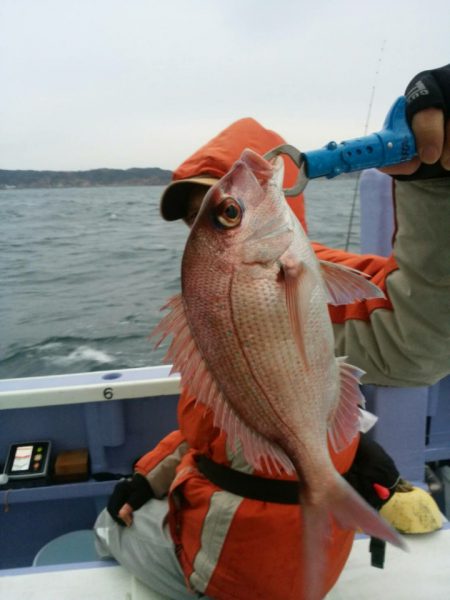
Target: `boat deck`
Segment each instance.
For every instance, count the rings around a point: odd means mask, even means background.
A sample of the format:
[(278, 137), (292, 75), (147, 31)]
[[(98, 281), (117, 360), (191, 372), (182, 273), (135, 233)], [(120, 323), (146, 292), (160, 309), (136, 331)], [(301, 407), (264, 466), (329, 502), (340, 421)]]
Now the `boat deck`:
[[(409, 547), (409, 553), (391, 547), (387, 547), (385, 569), (378, 569), (370, 566), (367, 537), (361, 536), (356, 539), (347, 564), (337, 584), (327, 597), (327, 600), (421, 600), (428, 598), (435, 600), (447, 600), (450, 596), (450, 528), (447, 522), (442, 530), (429, 534), (407, 536), (406, 540)], [(98, 562), (26, 568), (0, 571), (0, 597), (4, 600), (106, 600), (177, 600), (164, 598), (142, 585), (113, 561)]]

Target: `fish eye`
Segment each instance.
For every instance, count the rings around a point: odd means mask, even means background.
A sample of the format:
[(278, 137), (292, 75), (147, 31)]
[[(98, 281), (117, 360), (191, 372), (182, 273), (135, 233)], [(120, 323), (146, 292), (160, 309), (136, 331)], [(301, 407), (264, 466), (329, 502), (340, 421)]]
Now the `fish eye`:
[(237, 226), (240, 224), (242, 217), (242, 210), (241, 206), (237, 200), (231, 196), (226, 196), (222, 201), (217, 208), (215, 216), (218, 223), (223, 227), (228, 228), (232, 228)]

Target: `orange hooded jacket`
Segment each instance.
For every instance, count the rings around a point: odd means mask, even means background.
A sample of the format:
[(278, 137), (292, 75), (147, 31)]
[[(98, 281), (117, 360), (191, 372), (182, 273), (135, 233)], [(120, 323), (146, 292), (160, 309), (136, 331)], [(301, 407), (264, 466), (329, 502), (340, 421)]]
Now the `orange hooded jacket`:
[[(302, 533), (301, 512), (298, 505), (288, 505), (243, 498), (222, 490), (213, 484), (197, 470), (195, 456), (204, 453), (216, 462), (246, 472), (250, 471), (241, 455), (234, 453), (227, 445), (226, 435), (214, 427), (211, 412), (196, 401), (185, 388), (181, 394), (178, 407), (179, 431), (173, 432), (137, 463), (136, 470), (146, 476), (159, 497), (169, 492), (170, 506), (168, 521), (178, 557), (189, 588), (219, 600), (300, 600), (304, 593), (301, 569)], [(279, 135), (264, 128), (252, 119), (248, 118), (236, 122), (206, 144), (180, 165), (174, 173), (173, 180), (178, 181), (200, 176), (221, 178), (239, 157), (244, 148), (248, 147), (261, 154), (284, 142)], [(334, 584), (345, 564), (352, 545), (354, 532), (340, 529), (333, 523), (331, 536), (324, 552), (327, 558), (327, 570), (323, 590), (325, 595)], [(359, 267), (364, 259), (367, 270), (379, 270), (379, 257), (362, 257), (330, 250), (318, 244), (314, 246), (320, 258)], [(345, 473), (352, 464), (358, 443), (358, 435), (348, 447), (338, 454), (329, 451), (338, 472)], [(303, 196), (287, 199), (295, 214), (305, 227)], [(285, 187), (293, 186), (298, 170), (289, 159), (285, 159)], [(361, 314), (367, 313), (367, 303), (360, 303), (363, 307)], [(345, 306), (338, 316), (346, 319)], [(264, 472), (258, 472), (260, 476), (273, 477)], [(278, 478), (290, 479), (286, 474)]]

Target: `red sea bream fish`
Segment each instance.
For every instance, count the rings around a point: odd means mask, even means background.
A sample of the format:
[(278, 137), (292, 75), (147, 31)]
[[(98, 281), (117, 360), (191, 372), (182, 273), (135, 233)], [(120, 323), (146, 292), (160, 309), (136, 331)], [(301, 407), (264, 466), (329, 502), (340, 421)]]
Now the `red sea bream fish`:
[(306, 598), (319, 598), (323, 571), (321, 547), (330, 531), (330, 514), (342, 528), (360, 529), (374, 536), (402, 546), (400, 538), (336, 471), (329, 455), (327, 438), (335, 450), (343, 449), (358, 432), (359, 404), (364, 402), (359, 387), (360, 370), (334, 355), (334, 338), (327, 303), (344, 304), (359, 299), (382, 296), (382, 292), (358, 272), (335, 264), (318, 261), (304, 231), (287, 204), (282, 190), (283, 162), (279, 157), (272, 164), (250, 150), (245, 150), (233, 167), (207, 194), (187, 240), (182, 262), (182, 293), (167, 304), (171, 311), (163, 319), (154, 333), (174, 336), (166, 358), (173, 361), (173, 370), (181, 372), (181, 383), (214, 413), (214, 424), (225, 431), (233, 448), (240, 443), (248, 463), (259, 470), (263, 465), (271, 471), (297, 472), (300, 483), (300, 498), (304, 527), (304, 562), (307, 584)]

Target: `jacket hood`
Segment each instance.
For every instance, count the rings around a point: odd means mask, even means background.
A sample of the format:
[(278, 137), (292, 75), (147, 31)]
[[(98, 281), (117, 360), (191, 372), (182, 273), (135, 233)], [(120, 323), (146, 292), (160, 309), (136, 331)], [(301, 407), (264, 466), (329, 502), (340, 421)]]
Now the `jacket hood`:
[[(252, 118), (243, 118), (230, 125), (201, 147), (176, 168), (172, 176), (172, 182), (163, 193), (161, 200), (161, 215), (167, 220), (175, 220), (183, 217), (189, 189), (194, 184), (200, 184), (209, 187), (226, 174), (238, 159), (245, 148), (249, 148), (261, 155), (275, 147), (285, 143), (284, 139), (274, 131), (268, 130)], [(304, 203), (303, 194), (293, 197), (288, 197), (287, 200), (291, 208), (306, 230)], [(298, 170), (294, 163), (287, 157), (283, 157), (285, 165), (284, 187), (292, 187), (297, 179)]]

